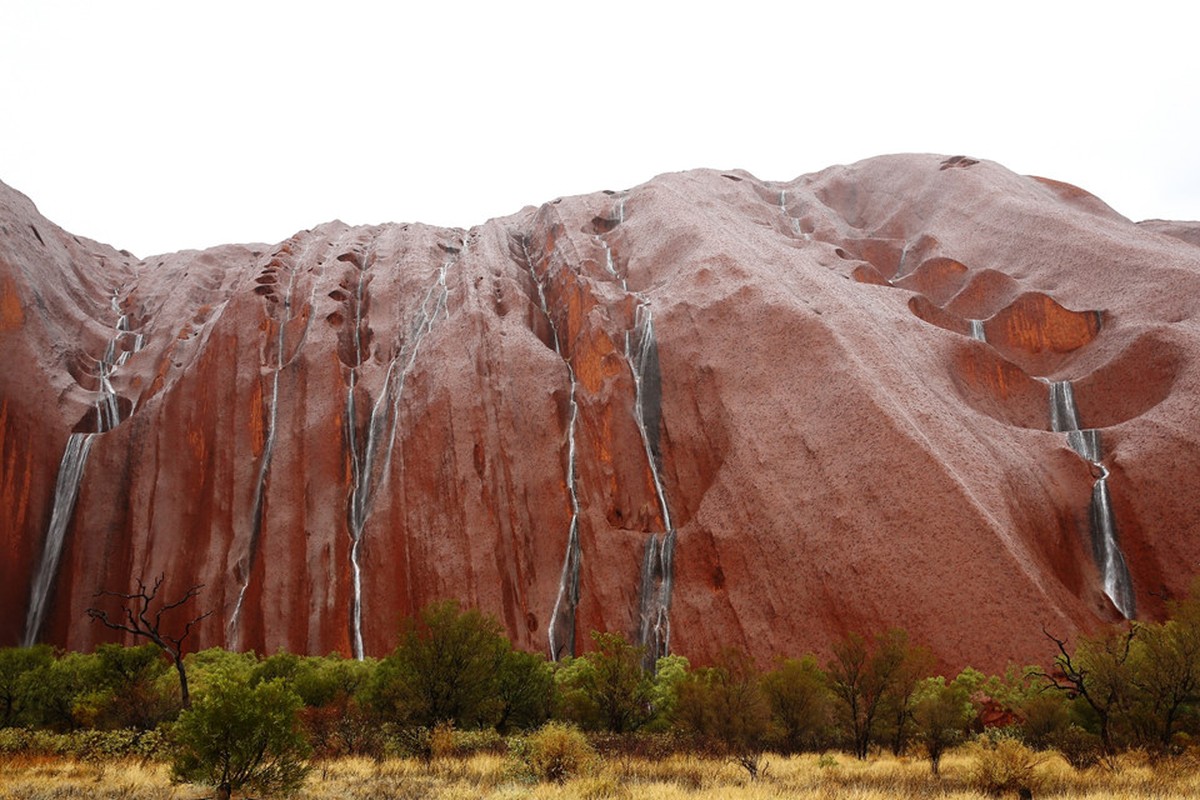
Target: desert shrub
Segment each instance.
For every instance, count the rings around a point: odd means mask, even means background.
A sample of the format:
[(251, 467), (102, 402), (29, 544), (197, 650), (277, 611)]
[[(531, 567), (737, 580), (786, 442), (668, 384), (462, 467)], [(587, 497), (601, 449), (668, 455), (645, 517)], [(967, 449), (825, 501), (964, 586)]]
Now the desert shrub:
[(350, 755), (381, 757), (384, 750), (384, 729), (355, 698), (340, 691), (338, 696), (328, 704), (319, 706), (307, 706), (299, 711), (299, 715), (302, 727), (316, 758), (329, 759)]
[(85, 730), (74, 732), (64, 737), (67, 741), (64, 754), (72, 755), (83, 760), (105, 762), (115, 759), (132, 757), (146, 760), (166, 757), (169, 752), (168, 742), (162, 732), (157, 730), (147, 731), (132, 729), (120, 729), (118, 730)]
[(383, 728), (385, 739), (384, 751), (386, 755), (394, 757), (415, 758), (427, 763), (433, 758), (432, 743), (432, 729), (422, 726), (386, 724)]
[(225, 793), (246, 787), (268, 793), (289, 794), (300, 787), (309, 769), (304, 760), (310, 751), (296, 717), (302, 701), (277, 679), (261, 683), (252, 689), (240, 679), (216, 680), (190, 709), (181, 714), (172, 731), (175, 747), (172, 771), (175, 780), (213, 785)]
[(592, 733), (588, 735), (589, 742), (600, 757), (606, 760), (616, 759), (624, 762), (634, 759), (653, 761), (659, 761), (688, 750), (693, 744), (691, 740), (673, 731), (661, 733), (648, 733), (640, 731), (630, 734)]
[(592, 768), (596, 760), (596, 755), (583, 733), (573, 725), (556, 722), (550, 722), (537, 731), (518, 741), (515, 753), (532, 776), (538, 780), (562, 783), (568, 779), (584, 774)]
[(429, 742), (428, 746), (430, 759), (436, 759), (452, 758), (459, 755), (457, 745), (454, 728), (451, 723), (440, 723), (429, 730)]
[(498, 620), (473, 609), (464, 611), (455, 601), (427, 605), (415, 618), (404, 619), (401, 626), (400, 642), (396, 649), (379, 663), (372, 676), (369, 694), (373, 705), (383, 715), (409, 724), (430, 727), (449, 721), (461, 729), (495, 725), (504, 710), (499, 691), (499, 682), (506, 656), (512, 651)]
[(1023, 739), (1037, 750), (1055, 746), (1054, 742), (1059, 735), (1067, 729), (1070, 723), (1070, 717), (1067, 702), (1060, 693), (1042, 693), (1031, 698), (1022, 705), (1021, 712), (1023, 719), (1021, 726)]
[(67, 745), (68, 737), (63, 734), (58, 734), (43, 730), (20, 728), (5, 728), (0, 730), (0, 754), (11, 755), (57, 755), (67, 752)]
[(1078, 771), (1098, 764), (1103, 754), (1102, 744), (1099, 737), (1075, 725), (1069, 725), (1058, 730), (1048, 737), (1047, 744), (1061, 754), (1066, 761)]
[(976, 789), (989, 795), (998, 796), (1004, 793), (1036, 792), (1039, 787), (1035, 770), (1041, 759), (1031, 750), (1017, 739), (1008, 737), (981, 738), (973, 746), (974, 761), (969, 774), (970, 783)]
[(480, 730), (453, 731), (453, 754), (458, 757), (465, 758), (483, 754), (504, 755), (507, 751), (506, 739), (493, 729), (478, 729)]
[(159, 730), (148, 731), (132, 729), (108, 730), (83, 730), (61, 733), (34, 729), (0, 728), (0, 754), (9, 755), (50, 756), (70, 757), (91, 761), (106, 761), (119, 758), (155, 759), (164, 757), (170, 752), (166, 738)]

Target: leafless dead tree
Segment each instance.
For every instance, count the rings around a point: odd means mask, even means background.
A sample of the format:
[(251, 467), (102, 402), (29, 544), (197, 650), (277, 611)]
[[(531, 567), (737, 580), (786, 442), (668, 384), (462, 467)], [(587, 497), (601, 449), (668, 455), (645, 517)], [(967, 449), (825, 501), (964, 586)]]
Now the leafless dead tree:
[(123, 602), (122, 614), (112, 617), (103, 609), (92, 607), (87, 609), (88, 616), (109, 628), (149, 639), (171, 658), (179, 677), (182, 707), (186, 709), (190, 708), (190, 698), (186, 673), (183, 661), (184, 650), (183, 644), (196, 624), (210, 615), (211, 610), (189, 619), (177, 636), (172, 636), (165, 627), (170, 622), (164, 620), (164, 615), (182, 607), (197, 596), (204, 584), (191, 586), (179, 599), (169, 602), (158, 600), (157, 595), (164, 582), (164, 575), (160, 574), (149, 589), (140, 578), (136, 579), (137, 592), (125, 593), (102, 590), (97, 592), (95, 597), (116, 597)]

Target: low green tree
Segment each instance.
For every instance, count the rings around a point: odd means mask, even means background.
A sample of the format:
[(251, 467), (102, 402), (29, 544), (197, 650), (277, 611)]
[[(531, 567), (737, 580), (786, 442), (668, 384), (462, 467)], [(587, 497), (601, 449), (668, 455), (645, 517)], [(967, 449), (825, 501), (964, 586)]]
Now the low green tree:
[(212, 610), (197, 614), (185, 612), (191, 600), (198, 596), (203, 584), (191, 586), (177, 599), (169, 602), (158, 596), (166, 578), (161, 573), (151, 586), (147, 587), (140, 578), (136, 579), (137, 591), (126, 593), (100, 590), (95, 597), (121, 600), (120, 610), (113, 612), (105, 608), (93, 607), (87, 609), (88, 617), (111, 629), (123, 632), (136, 638), (145, 638), (159, 648), (171, 661), (176, 671), (180, 687), (180, 700), (183, 709), (190, 708), (190, 691), (185, 662), (186, 641), (195, 626), (211, 615)]
[(826, 668), (832, 693), (836, 699), (855, 757), (866, 760), (872, 738), (875, 734), (880, 715), (901, 684), (911, 651), (906, 634), (897, 628), (875, 636), (871, 641), (856, 633), (851, 633), (833, 645), (833, 655)]
[(1132, 724), (1140, 744), (1160, 754), (1168, 753), (1188, 709), (1200, 702), (1200, 599), (1196, 595), (1198, 584), (1193, 584), (1193, 594), (1184, 602), (1169, 604), (1170, 619), (1160, 624), (1143, 624), (1133, 642), (1130, 657), (1130, 680), (1132, 687), (1130, 714)]
[(645, 726), (647, 730), (660, 731), (668, 728), (673, 718), (678, 701), (679, 686), (689, 673), (690, 665), (688, 659), (680, 655), (667, 655), (657, 659), (652, 677), (649, 697), (652, 716)]
[(315, 671), (315, 666), (310, 663), (308, 659), (285, 650), (281, 650), (260, 660), (251, 670), (248, 683), (252, 688), (262, 682), (280, 678), (289, 688), (294, 686), (297, 676), (302, 673)]
[(497, 678), (497, 688), (500, 710), (496, 723), (497, 730), (504, 734), (517, 730), (526, 730), (539, 727), (548, 720), (552, 709), (554, 686), (553, 673), (549, 664), (544, 657), (537, 653), (512, 650), (504, 655)]
[(226, 677), (215, 680), (187, 711), (182, 712), (171, 731), (175, 749), (172, 767), (173, 778), (178, 781), (198, 783), (215, 786), (219, 797), (227, 798), (244, 788), (267, 793), (290, 794), (299, 788), (307, 774), (309, 747), (298, 724), (297, 713), (302, 704), (298, 696), (277, 679), (260, 683), (253, 688), (238, 678)]
[(32, 698), (30, 693), (31, 683), (40, 674), (48, 671), (54, 659), (52, 647), (43, 644), (30, 647), (12, 647), (0, 649), (0, 728), (16, 727), (33, 723), (30, 706)]
[(57, 731), (77, 730), (88, 722), (87, 706), (80, 701), (96, 686), (97, 661), (93, 655), (80, 653), (65, 653), (54, 659), (43, 669), (26, 672), (21, 678), (21, 692), (27, 704), (27, 718), (31, 724)]
[(1032, 697), (1024, 702), (1019, 709), (1022, 736), (1028, 744), (1039, 750), (1054, 747), (1057, 737), (1071, 724), (1067, 698), (1060, 692), (1043, 692)]
[(913, 694), (912, 714), (918, 739), (924, 746), (931, 763), (931, 772), (935, 775), (939, 774), (940, 760), (945, 751), (963, 739), (975, 713), (969, 697), (963, 688), (952, 683), (948, 685), (943, 677), (931, 677), (922, 681)]
[(828, 736), (832, 700), (825, 675), (814, 656), (808, 655), (800, 659), (782, 659), (762, 678), (762, 687), (770, 705), (774, 743), (783, 753), (796, 753), (819, 748)]
[(359, 697), (369, 684), (378, 662), (374, 659), (348, 659), (335, 652), (323, 657), (310, 657), (303, 659), (303, 665), (292, 678), (291, 685), (307, 706), (318, 707), (330, 704), (343, 697)]
[(497, 620), (474, 609), (463, 611), (455, 600), (427, 605), (416, 617), (406, 619), (401, 623), (400, 641), (396, 649), (379, 663), (374, 675), (370, 694), (374, 705), (381, 713), (409, 724), (431, 728), (439, 723), (450, 722), (459, 730), (495, 725), (504, 709), (498, 690), (502, 667), (511, 647)]
[(89, 671), (89, 689), (76, 700), (76, 715), (89, 727), (104, 729), (134, 728), (146, 730), (171, 717), (178, 708), (178, 698), (170, 690), (169, 676), (170, 668), (158, 647), (152, 644), (130, 647), (117, 644), (102, 644), (92, 655), (92, 667)]
[(558, 701), (556, 716), (576, 723), (585, 729), (604, 730), (614, 733), (628, 733), (641, 729), (653, 719), (656, 713), (653, 703), (654, 687), (653, 677), (643, 667), (643, 648), (629, 644), (621, 634), (592, 631), (594, 650), (586, 655), (562, 661), (555, 673)]
[(895, 629), (886, 634), (880, 645), (881, 651), (892, 651), (888, 657), (896, 657), (899, 661), (890, 688), (885, 695), (882, 716), (892, 754), (898, 757), (904, 752), (912, 726), (912, 715), (915, 695), (922, 682), (933, 672), (934, 664), (932, 653), (929, 648), (911, 643), (903, 630)]
[(771, 709), (752, 659), (743, 652), (728, 649), (721, 652), (714, 665), (691, 672), (680, 682), (678, 704), (675, 712), (677, 723), (685, 732), (699, 738), (706, 746), (731, 758), (746, 770), (753, 781), (760, 773), (760, 762), (771, 720)]
[(1135, 623), (1127, 627), (1110, 629), (1092, 637), (1081, 637), (1073, 652), (1068, 652), (1066, 641), (1045, 632), (1055, 644), (1058, 651), (1052, 671), (1039, 673), (1047, 686), (1068, 694), (1086, 705), (1093, 715), (1105, 756), (1110, 757), (1116, 753), (1124, 713), (1131, 701), (1133, 691), (1131, 654), (1134, 641), (1141, 629)]

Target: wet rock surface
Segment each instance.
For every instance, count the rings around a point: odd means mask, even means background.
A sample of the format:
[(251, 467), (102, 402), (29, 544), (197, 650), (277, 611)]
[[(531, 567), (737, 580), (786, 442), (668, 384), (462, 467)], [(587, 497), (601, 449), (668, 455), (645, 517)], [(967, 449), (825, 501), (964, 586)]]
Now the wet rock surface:
[[(110, 634), (85, 618), (95, 593), (163, 572), (178, 591), (204, 583), (196, 645), (380, 656), (393, 645), (397, 618), (434, 599), (453, 597), (497, 615), (519, 646), (561, 653), (585, 646), (589, 629), (608, 629), (703, 662), (724, 645), (743, 646), (759, 659), (826, 649), (842, 633), (901, 626), (932, 647), (945, 668), (1039, 661), (1047, 655), (1042, 626), (1066, 636), (1121, 617), (1119, 606), (1153, 619), (1200, 568), (1200, 506), (1190, 488), (1200, 469), (1200, 255), (1193, 223), (1132, 223), (1083, 190), (972, 158), (912, 155), (877, 158), (780, 183), (706, 170), (660, 176), (631, 190), (565, 198), (466, 230), (403, 224), (355, 227), (330, 222), (278, 244), (235, 245), (142, 258), (61, 231), (18, 192), (0, 185), (0, 601), (0, 646), (36, 640), (87, 649)], [(1053, 387), (1070, 380), (1076, 431), (1052, 424)], [(1115, 587), (1099, 542), (1118, 547), (1129, 586)], [(1108, 510), (1101, 526), (1093, 508), (1101, 479)], [(1078, 443), (1095, 429), (1101, 453)]]

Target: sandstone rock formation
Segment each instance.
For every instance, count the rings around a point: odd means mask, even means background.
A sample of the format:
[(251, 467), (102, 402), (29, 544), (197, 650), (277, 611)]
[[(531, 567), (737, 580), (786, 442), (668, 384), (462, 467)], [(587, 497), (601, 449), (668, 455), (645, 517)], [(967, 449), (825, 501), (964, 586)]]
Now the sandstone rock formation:
[(632, 190), (565, 198), (463, 231), (412, 224), (353, 227), (330, 222), (276, 245), (235, 245), (142, 258), (67, 233), (41, 217), (27, 198), (0, 185), (0, 604), (0, 646), (35, 639), (85, 649), (110, 635), (84, 617), (95, 593), (163, 573), (177, 590), (204, 583), (198, 646), (382, 654), (392, 647), (397, 619), (435, 598), (454, 597), (499, 616), (518, 645), (561, 654), (584, 647), (589, 629), (612, 629), (702, 661), (723, 645), (745, 646), (758, 658), (822, 651), (840, 634), (898, 625), (933, 647), (945, 668), (1046, 660), (1042, 626), (1066, 636), (1127, 614), (1155, 618), (1200, 567), (1200, 507), (1193, 490), (1200, 467), (1200, 224), (1132, 223), (1081, 189), (963, 157), (912, 155), (877, 158), (780, 183), (706, 170), (661, 176)]

